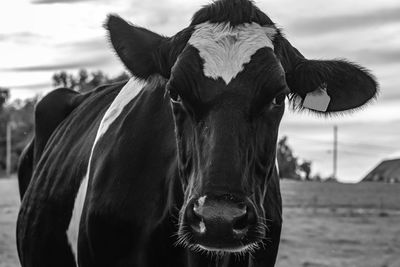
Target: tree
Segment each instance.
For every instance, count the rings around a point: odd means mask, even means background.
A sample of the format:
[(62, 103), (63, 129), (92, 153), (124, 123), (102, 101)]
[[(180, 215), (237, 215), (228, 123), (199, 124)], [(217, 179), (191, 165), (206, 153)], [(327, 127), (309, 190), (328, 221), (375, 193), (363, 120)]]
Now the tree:
[(10, 95), (9, 89), (7, 88), (0, 87), (0, 111), (2, 111), (4, 106), (8, 100)]
[(89, 76), (87, 70), (83, 69), (81, 69), (78, 74), (79, 76), (79, 82), (80, 86), (82, 84), (86, 84), (87, 82), (87, 80)]
[(322, 181), (326, 182), (330, 182), (334, 183), (338, 182), (336, 177), (332, 176), (330, 176), (328, 177)]
[(70, 74), (64, 71), (59, 72), (54, 74), (52, 78), (54, 87), (66, 87), (81, 92), (86, 92), (90, 91), (99, 86), (103, 84), (118, 82), (126, 80), (131, 77), (125, 72), (124, 72), (117, 76), (113, 78), (109, 78), (104, 72), (100, 70), (89, 73), (86, 69), (80, 69), (76, 77), (72, 74)]
[(7, 123), (13, 125), (11, 133), (12, 133), (11, 145), (12, 149), (11, 154), (12, 171), (16, 171), (19, 156), (24, 148), (31, 139), (33, 134), (34, 124), (33, 113), (34, 115), (34, 107), (37, 101), (37, 98), (30, 98), (32, 99), (20, 100), (19, 99), (5, 105), (4, 105), (0, 113), (0, 171), (5, 169), (6, 163), (6, 133)]
[(301, 170), (304, 174), (304, 179), (307, 181), (311, 180), (310, 173), (311, 175), (311, 166), (312, 162), (310, 161), (304, 160), (299, 166), (300, 172)]
[[(23, 100), (18, 99), (8, 103), (10, 95), (9, 89), (0, 87), (0, 171), (5, 168), (6, 162), (6, 132), (7, 124), (10, 123), (15, 126), (12, 129), (12, 170), (16, 171), (19, 156), (24, 148), (32, 138), (34, 130), (34, 109), (38, 99), (37, 97), (29, 99)], [(86, 69), (81, 69), (76, 75), (63, 71), (56, 72), (52, 77), (53, 85), (55, 87), (67, 87), (82, 92), (90, 91), (91, 90), (102, 84), (118, 82), (129, 79), (130, 77), (126, 72), (122, 73), (116, 77), (110, 78), (102, 71), (97, 71), (89, 73)]]
[(60, 71), (62, 72), (56, 73), (54, 74), (52, 78), (53, 82), (53, 86), (56, 87), (60, 86), (65, 87), (70, 87), (70, 84), (68, 80), (68, 74), (64, 71)]
[(122, 73), (114, 78), (110, 79), (110, 81), (111, 83), (120, 82), (127, 80), (130, 78), (129, 74), (125, 72), (122, 72)]
[(307, 160), (299, 160), (294, 154), (292, 148), (288, 144), (288, 139), (285, 135), (278, 141), (277, 156), (279, 171), (281, 178), (287, 178), (291, 179), (300, 180), (303, 176), (305, 181), (312, 180), (311, 175), (311, 168), (312, 162)]
[(278, 141), (277, 157), (279, 169), (280, 176), (283, 178), (296, 179), (296, 180), (300, 179), (300, 175), (298, 173), (298, 160), (293, 154), (292, 148), (288, 145), (287, 140), (289, 139), (285, 136)]
[(323, 179), (319, 173), (316, 174), (310, 179), (317, 182), (319, 182), (323, 181)]

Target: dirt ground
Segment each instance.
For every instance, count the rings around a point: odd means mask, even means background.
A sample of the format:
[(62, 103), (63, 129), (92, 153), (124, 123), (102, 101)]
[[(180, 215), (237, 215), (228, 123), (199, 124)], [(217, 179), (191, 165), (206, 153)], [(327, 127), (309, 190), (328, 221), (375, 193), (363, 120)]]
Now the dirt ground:
[[(400, 267), (400, 185), (377, 184), (371, 183), (351, 185), (347, 184), (322, 183), (302, 183), (283, 180), (282, 185), (282, 190), (284, 205), (284, 224), (277, 267)], [(12, 267), (19, 266), (15, 245), (15, 224), (19, 203), (16, 179), (0, 179), (0, 267)]]
[(16, 249), (15, 234), (15, 224), (18, 212), (19, 202), (20, 204), (18, 190), (17, 179), (0, 179), (0, 267), (13, 267), (20, 266), (19, 263)]

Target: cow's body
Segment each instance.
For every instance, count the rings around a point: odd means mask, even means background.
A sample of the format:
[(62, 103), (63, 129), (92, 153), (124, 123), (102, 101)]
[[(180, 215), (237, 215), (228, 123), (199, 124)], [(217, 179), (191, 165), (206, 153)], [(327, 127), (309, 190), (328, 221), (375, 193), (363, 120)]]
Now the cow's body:
[[(18, 222), (18, 236), (19, 252), (21, 257), (28, 255), (27, 262), (41, 262), (49, 257), (50, 263), (62, 258), (59, 264), (67, 266), (71, 265), (74, 261), (67, 239), (66, 232), (72, 212), (75, 197), (80, 183), (86, 172), (91, 145), (94, 139), (101, 116), (119, 91), (107, 89), (89, 94), (84, 102), (61, 121), (48, 119), (47, 114), (53, 116), (55, 112), (50, 105), (46, 113), (38, 112), (46, 110), (46, 102), (52, 101), (60, 106), (69, 106), (65, 99), (58, 99), (59, 91), (55, 91), (44, 99), (38, 106), (36, 116), (36, 123), (33, 158), (33, 171), (30, 186), (25, 193)], [(43, 131), (50, 132), (51, 138), (44, 136), (37, 134)], [(45, 127), (48, 120), (50, 125), (59, 124), (58, 127)], [(30, 178), (28, 174), (24, 174), (24, 179)], [(37, 250), (47, 254), (36, 253)], [(56, 166), (62, 166), (66, 167), (61, 169)], [(37, 229), (41, 234), (35, 233)], [(39, 127), (40, 123), (43, 128)]]
[(67, 89), (56, 90), (41, 100), (36, 108), (34, 139), (23, 153), (19, 169), (20, 192), (23, 197), (17, 225), (18, 252), (23, 266), (76, 266), (126, 266), (149, 267), (166, 266), (273, 267), (276, 261), (282, 224), (279, 180), (275, 164), (278, 128), (285, 109), (285, 97), (289, 95), (293, 105), (323, 113), (340, 112), (360, 107), (376, 96), (377, 85), (373, 77), (361, 67), (343, 60), (323, 61), (307, 59), (287, 41), (271, 20), (248, 0), (219, 0), (199, 10), (193, 18), (191, 25), (170, 39), (142, 28), (133, 26), (116, 16), (110, 16), (106, 25), (113, 45), (119, 57), (135, 77), (128, 82), (102, 87), (83, 95)]
[[(85, 177), (89, 172), (89, 182), (87, 202), (82, 214), (80, 234), (79, 256), (82, 266), (135, 266), (188, 266), (186, 250), (175, 246), (176, 240), (178, 209), (182, 204), (182, 187), (177, 176), (176, 149), (173, 122), (168, 100), (165, 96), (165, 81), (161, 78), (155, 78), (136, 96), (132, 96), (112, 124), (98, 139), (93, 150), (93, 146), (102, 119), (124, 84), (113, 85), (101, 88), (84, 97), (83, 101), (67, 116), (53, 132), (45, 149), (38, 147), (39, 153), (34, 155), (40, 159), (33, 168), (35, 172), (23, 202), (19, 218), (18, 236), (20, 257), (24, 259), (23, 266), (74, 266), (74, 257), (76, 245), (72, 237), (74, 229), (66, 236), (67, 229), (75, 227), (70, 222), (73, 210), (77, 210), (82, 203), (75, 201), (80, 187), (82, 192), (86, 194)], [(281, 205), (278, 176), (271, 185), (268, 203), (273, 206), (274, 213), (267, 217), (276, 219), (272, 225), (276, 231), (275, 241), (279, 242), (279, 235), (281, 223)], [(276, 254), (278, 243), (271, 245), (271, 253)], [(89, 171), (88, 164), (92, 149), (93, 153)], [(42, 119), (39, 114), (37, 120), (47, 120), (46, 115)]]

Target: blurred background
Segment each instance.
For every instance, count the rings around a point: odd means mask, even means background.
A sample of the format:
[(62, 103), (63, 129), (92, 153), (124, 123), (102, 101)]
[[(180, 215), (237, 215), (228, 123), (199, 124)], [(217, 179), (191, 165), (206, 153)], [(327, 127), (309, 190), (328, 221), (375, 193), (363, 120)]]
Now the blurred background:
[[(352, 114), (327, 118), (287, 110), (281, 125), (278, 153), (281, 174), (284, 205), (284, 227), (278, 266), (347, 266), (400, 267), (400, 89), (400, 2), (396, 0), (342, 0), (329, 3), (317, 0), (298, 1), (292, 0), (259, 0), (255, 3), (282, 29), (289, 41), (308, 58), (322, 59), (345, 58), (370, 69), (380, 83), (380, 94), (377, 100), (365, 108)], [(209, 2), (195, 0), (159, 0), (155, 1), (121, 0), (14, 0), (0, 3), (0, 178), (0, 208), (0, 266), (18, 266), (14, 234), (19, 202), (15, 174), (19, 155), (32, 136), (34, 105), (41, 97), (56, 87), (65, 86), (84, 92), (104, 83), (124, 80), (130, 77), (112, 50), (102, 25), (108, 13), (116, 13), (135, 24), (165, 35), (170, 36), (188, 25), (194, 12)]]

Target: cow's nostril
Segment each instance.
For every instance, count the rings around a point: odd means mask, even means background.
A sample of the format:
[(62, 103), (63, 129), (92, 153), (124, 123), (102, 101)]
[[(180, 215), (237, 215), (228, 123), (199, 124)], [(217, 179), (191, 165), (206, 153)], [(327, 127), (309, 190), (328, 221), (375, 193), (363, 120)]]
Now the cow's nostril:
[(193, 213), (194, 211), (195, 216), (199, 217), (199, 218), (201, 217), (200, 213), (200, 209), (198, 204), (195, 203), (192, 208)]
[(201, 217), (196, 210), (195, 205), (193, 204), (188, 208), (186, 212), (186, 216), (188, 220), (192, 223), (197, 223), (201, 221)]
[(237, 240), (244, 238), (247, 234), (249, 229), (254, 226), (257, 217), (253, 205), (244, 201), (238, 203), (238, 202), (210, 198), (204, 199), (200, 197), (197, 201), (193, 199), (186, 209), (186, 224), (193, 232), (197, 238), (220, 238), (224, 239), (228, 236)]
[(234, 231), (241, 231), (245, 230), (248, 226), (249, 225), (248, 218), (248, 214), (246, 211), (246, 213), (240, 216), (235, 218), (233, 222), (232, 227)]
[(205, 224), (203, 219), (200, 213), (199, 212), (198, 205), (195, 204), (195, 203), (191, 203), (193, 204), (189, 205), (186, 211), (186, 217), (188, 224), (193, 230), (200, 234), (204, 234), (206, 230)]
[(192, 204), (187, 210), (187, 216), (190, 220), (191, 221), (200, 221), (201, 219), (201, 217), (199, 213), (198, 212), (197, 207), (196, 209), (195, 204)]

